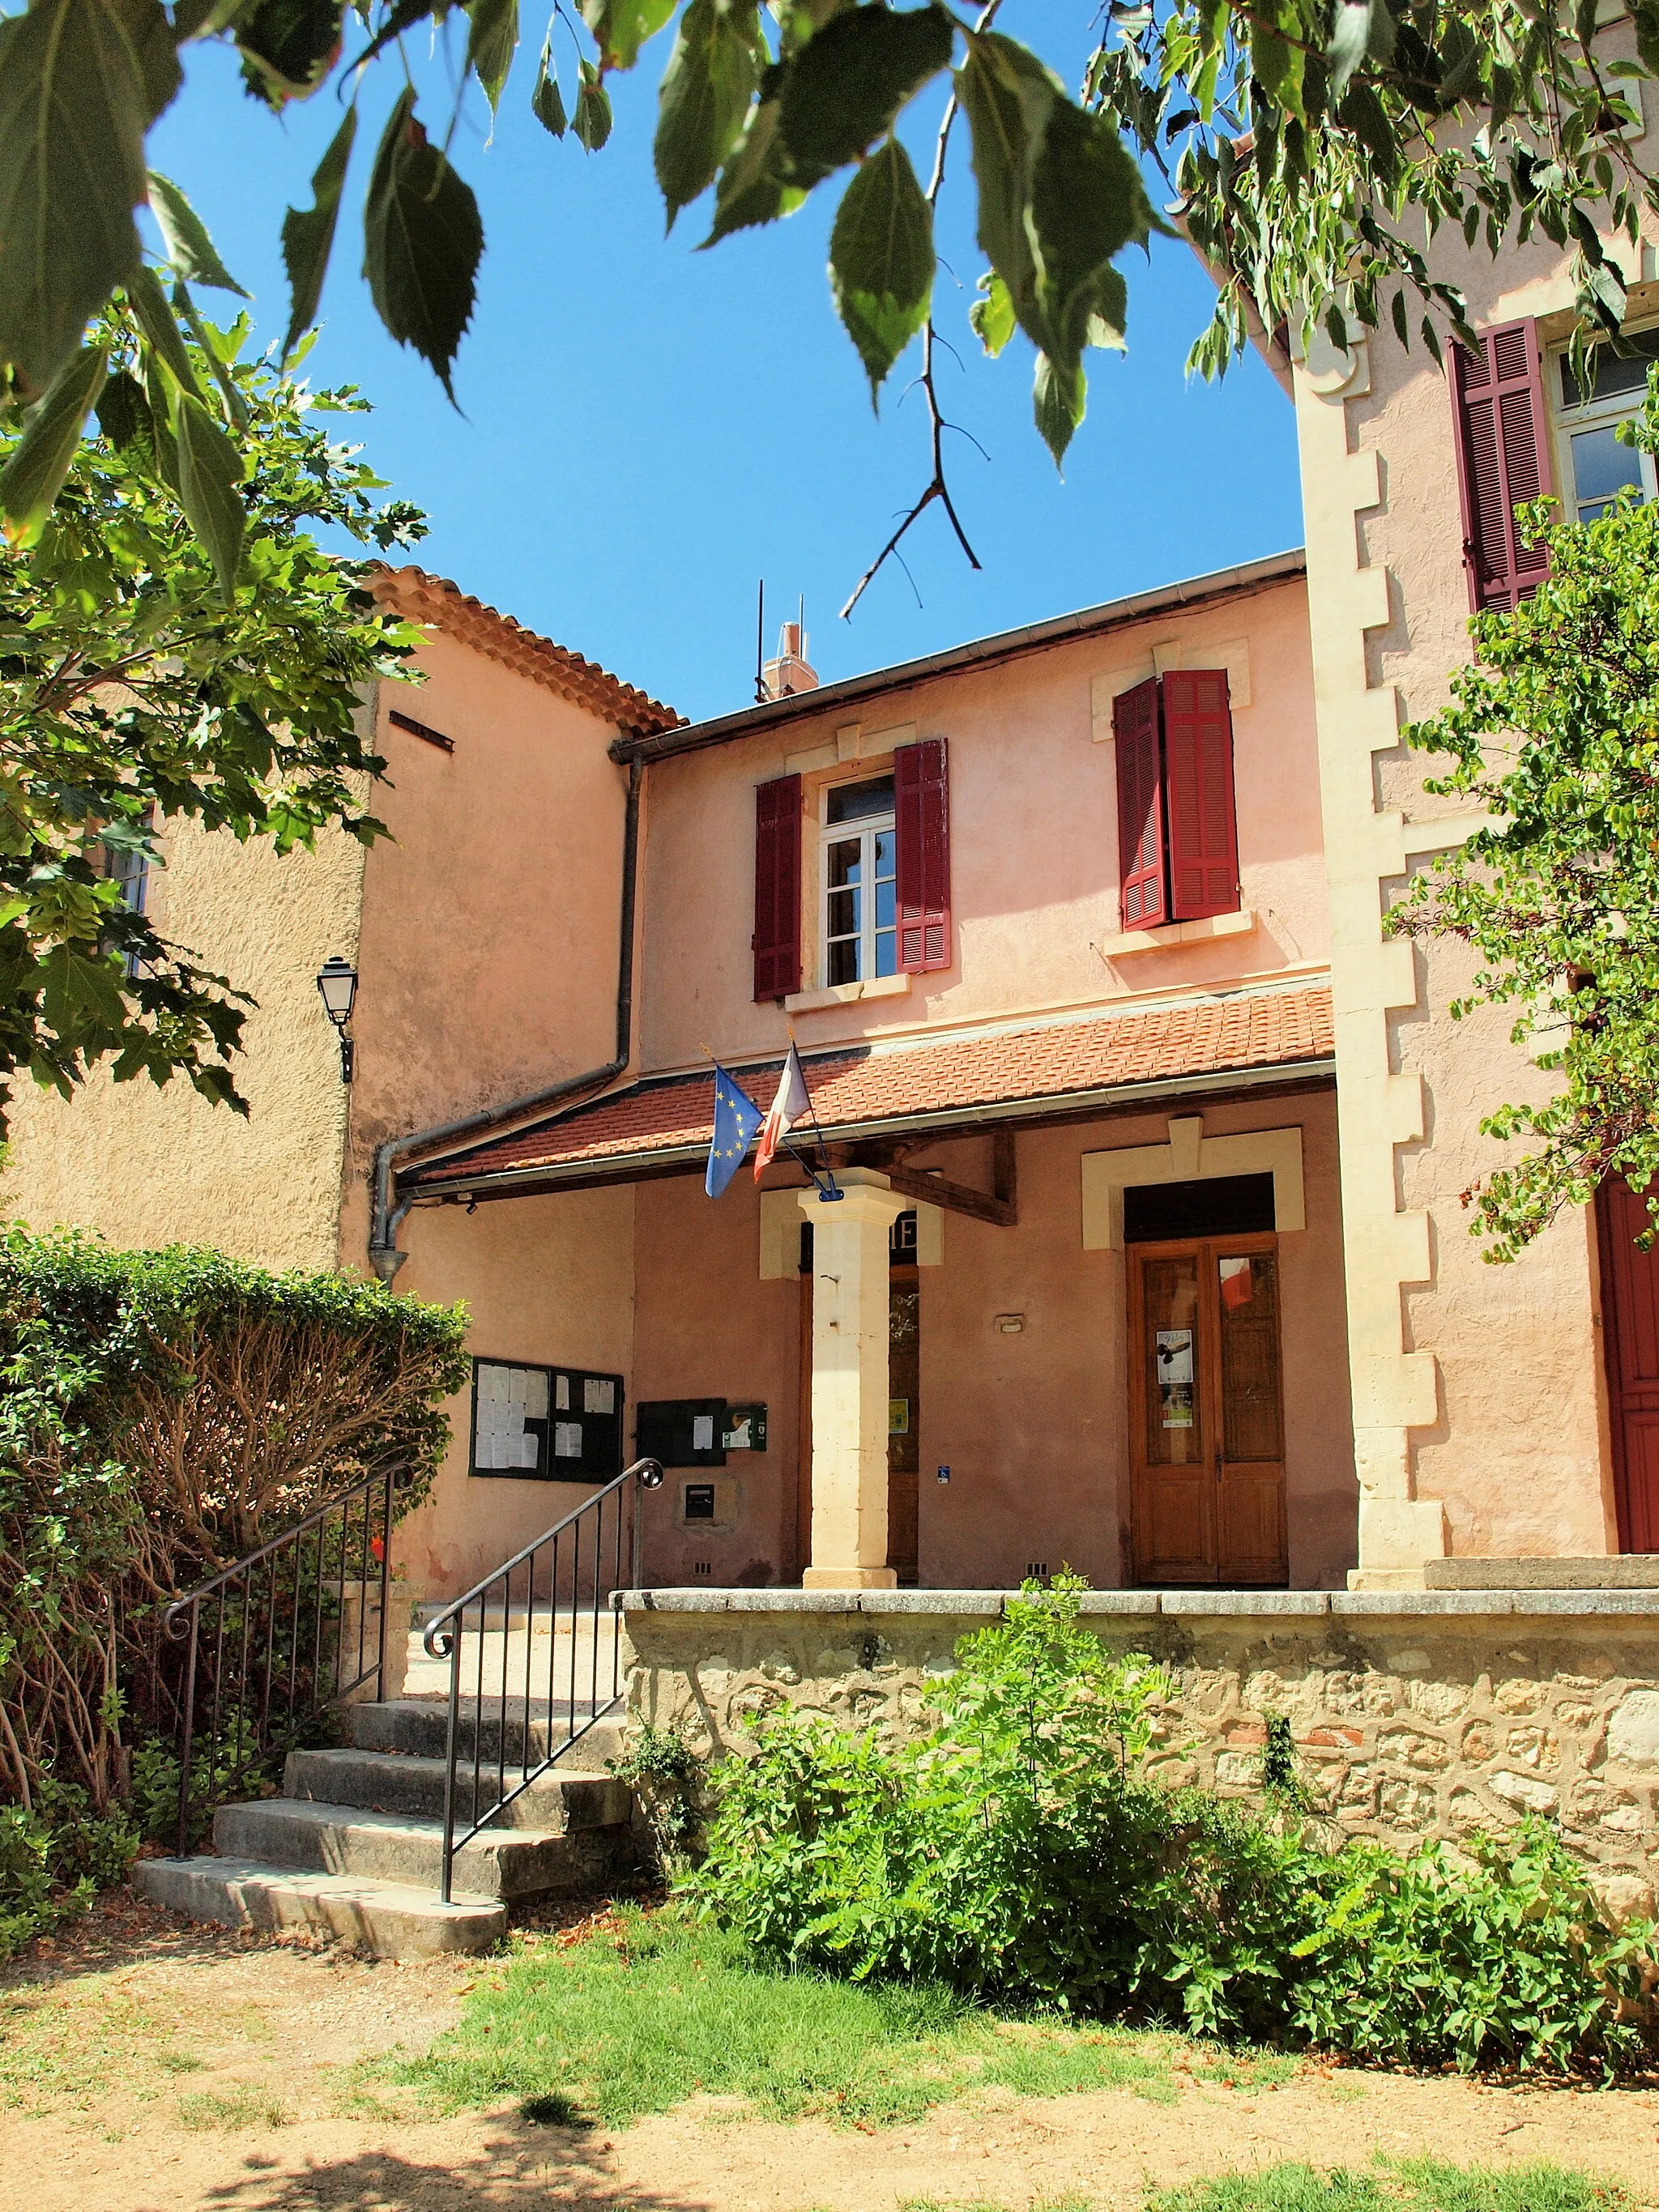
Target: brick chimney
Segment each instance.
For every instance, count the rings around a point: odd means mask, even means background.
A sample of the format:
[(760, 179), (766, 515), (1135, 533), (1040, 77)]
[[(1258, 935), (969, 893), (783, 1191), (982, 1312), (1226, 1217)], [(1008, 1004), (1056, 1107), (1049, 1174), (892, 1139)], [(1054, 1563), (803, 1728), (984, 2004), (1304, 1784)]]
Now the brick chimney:
[(799, 622), (782, 624), (778, 653), (764, 664), (762, 680), (765, 699), (775, 700), (811, 690), (817, 686), (817, 674), (805, 659), (805, 635), (803, 624)]

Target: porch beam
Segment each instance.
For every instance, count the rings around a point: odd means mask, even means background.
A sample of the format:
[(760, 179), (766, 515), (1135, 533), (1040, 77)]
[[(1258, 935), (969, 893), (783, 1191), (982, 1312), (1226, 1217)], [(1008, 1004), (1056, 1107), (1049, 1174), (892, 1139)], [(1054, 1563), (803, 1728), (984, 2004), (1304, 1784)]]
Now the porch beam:
[(896, 1164), (884, 1169), (892, 1188), (911, 1197), (996, 1226), (1012, 1227), (1018, 1224), (1017, 1174), (1014, 1132), (1000, 1128), (993, 1133), (994, 1192), (988, 1194), (939, 1176), (917, 1171)]

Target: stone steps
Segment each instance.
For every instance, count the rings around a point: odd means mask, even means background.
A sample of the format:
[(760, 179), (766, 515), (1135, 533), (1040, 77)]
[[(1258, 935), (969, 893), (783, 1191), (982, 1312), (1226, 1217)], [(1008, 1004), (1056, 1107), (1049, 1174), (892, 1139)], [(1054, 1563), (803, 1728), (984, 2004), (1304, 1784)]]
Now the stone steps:
[[(509, 1766), (524, 1759), (526, 1738), (532, 1760), (548, 1756), (568, 1740), (573, 1720), (571, 1705), (532, 1700), (527, 1715), (524, 1698), (507, 1698), (504, 1713), (498, 1700), (492, 1699), (476, 1733), (480, 1758), (487, 1764), (498, 1760), (504, 1747)], [(410, 1698), (393, 1702), (362, 1704), (352, 1709), (354, 1744), (364, 1748), (437, 1759), (446, 1756), (447, 1705), (441, 1700)], [(605, 1707), (595, 1720), (591, 1705), (579, 1702), (574, 1712), (574, 1725), (584, 1730), (565, 1756), (583, 1771), (603, 1771), (609, 1760), (621, 1755), (624, 1722)], [(461, 1731), (461, 1753), (470, 1766), (474, 1730), (464, 1721)]]
[[(186, 1860), (141, 1860), (132, 1879), (145, 1896), (197, 1920), (270, 1929), (304, 1927), (355, 1942), (382, 1956), (414, 1956), (488, 1949), (505, 1931), (508, 1904), (539, 1896), (581, 1894), (606, 1888), (631, 1868), (633, 1799), (628, 1787), (599, 1766), (622, 1741), (619, 1723), (602, 1719), (570, 1753), (572, 1764), (538, 1777), (455, 1856), (453, 1905), (441, 1904), (447, 1707), (411, 1698), (349, 1708), (349, 1747), (291, 1753), (286, 1764), (283, 1796), (219, 1808), (214, 1818), (213, 1850)], [(501, 1785), (502, 1750), (508, 1789), (521, 1772), (526, 1732), (532, 1764), (568, 1737), (568, 1707), (551, 1718), (520, 1701), (517, 1711), (490, 1713), (479, 1730), (463, 1729), (467, 1755), (459, 1771), (458, 1825), (471, 1825), (473, 1811), (472, 1739), (479, 1745), (479, 1811), (487, 1809)]]

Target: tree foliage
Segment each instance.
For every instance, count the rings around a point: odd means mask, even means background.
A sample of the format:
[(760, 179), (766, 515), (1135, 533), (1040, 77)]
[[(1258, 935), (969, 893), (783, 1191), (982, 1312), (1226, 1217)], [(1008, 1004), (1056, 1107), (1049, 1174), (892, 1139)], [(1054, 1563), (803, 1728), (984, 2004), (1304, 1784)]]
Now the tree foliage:
[[(1326, 322), (1337, 341), (1383, 319), (1436, 350), (1465, 310), (1426, 251), (1443, 228), (1492, 254), (1538, 230), (1571, 253), (1585, 325), (1618, 329), (1628, 270), (1607, 238), (1630, 241), (1659, 190), (1639, 155), (1641, 85), (1659, 71), (1659, 0), (1583, 1), (1544, 10), (1527, 0), (1118, 0), (1054, 13), (1056, 35), (1103, 27), (1078, 98), (1034, 47), (997, 27), (1001, 0), (965, 9), (939, 0), (555, 0), (546, 22), (522, 22), (516, 0), (38, 0), (0, 23), (0, 354), (19, 396), (37, 398), (71, 363), (86, 324), (143, 265), (135, 208), (148, 196), (176, 265), (198, 283), (229, 283), (201, 226), (167, 180), (145, 173), (146, 135), (179, 94), (182, 49), (202, 38), (234, 45), (249, 91), (275, 109), (333, 88), (346, 115), (313, 181), (313, 205), (289, 210), (282, 239), (294, 296), (288, 344), (310, 325), (337, 230), (361, 105), (388, 73), (396, 84), (363, 183), (364, 273), (387, 330), (425, 356), (447, 387), (473, 309), (483, 234), (477, 198), (447, 152), (469, 84), (496, 111), (524, 35), (536, 42), (526, 97), (547, 131), (596, 152), (611, 135), (609, 75), (634, 68), (653, 40), (665, 56), (653, 160), (669, 218), (712, 194), (704, 244), (786, 216), (823, 188), (842, 191), (830, 254), (834, 298), (875, 392), (917, 331), (931, 332), (935, 210), (954, 121), (966, 118), (984, 269), (975, 321), (993, 351), (1018, 327), (1036, 349), (1035, 416), (1058, 459), (1084, 414), (1087, 349), (1121, 343), (1127, 293), (1116, 258), (1159, 226), (1142, 173), (1161, 174), (1221, 286), (1215, 320), (1194, 348), (1194, 364), (1217, 373), (1255, 331)], [(932, 180), (924, 189), (897, 134), (918, 120), (935, 137)], [(425, 23), (441, 48), (428, 82), (413, 74), (409, 33)]]
[(207, 1249), (120, 1252), (79, 1233), (37, 1237), (15, 1226), (0, 1237), (0, 1794), (31, 1815), (63, 1790), (78, 1790), (99, 1816), (131, 1797), (134, 1736), (158, 1723), (157, 1622), (162, 1606), (362, 1474), (386, 1467), (398, 1474), (400, 1513), (426, 1494), (449, 1434), (442, 1401), (465, 1380), (465, 1309), (431, 1307), (343, 1274), (268, 1272)]
[[(331, 827), (368, 842), (381, 828), (364, 804), (381, 763), (360, 725), (363, 682), (397, 672), (416, 636), (368, 590), (368, 566), (326, 555), (310, 531), (322, 526), (381, 549), (421, 533), (421, 518), (405, 504), (378, 505), (379, 480), (334, 425), (365, 410), (354, 389), (319, 392), (245, 355), (246, 321), (219, 330), (200, 315), (180, 276), (169, 297), (147, 266), (102, 311), (37, 404), (0, 435), (0, 500), (13, 550), (0, 560), (0, 1099), (20, 1068), (68, 1097), (92, 1063), (110, 1059), (116, 1079), (183, 1076), (207, 1097), (240, 1106), (231, 1066), (255, 977), (228, 981), (203, 967), (122, 894), (120, 861), (159, 863), (161, 830), (183, 817), (289, 852)], [(179, 269), (228, 282), (188, 204), (177, 193), (164, 202)]]
[[(1555, 1079), (1543, 1101), (1504, 1104), (1480, 1122), (1484, 1134), (1535, 1147), (1487, 1175), (1465, 1195), (1491, 1260), (1512, 1259), (1565, 1206), (1587, 1204), (1604, 1179), (1620, 1175), (1649, 1193), (1650, 1213), (1659, 1215), (1659, 506), (1635, 506), (1629, 493), (1586, 525), (1552, 523), (1550, 501), (1522, 511), (1550, 546), (1551, 576), (1516, 611), (1482, 615), (1473, 626), (1478, 662), (1453, 676), (1453, 705), (1406, 732), (1414, 749), (1451, 758), (1451, 770), (1425, 787), (1477, 802), (1492, 821), (1418, 877), (1389, 919), (1398, 933), (1452, 937), (1469, 945), (1479, 962), (1468, 994), (1451, 1005), (1455, 1017), (1484, 1003), (1516, 1008), (1512, 1035)], [(1653, 375), (1644, 421), (1620, 428), (1633, 443), (1659, 453), (1659, 374)]]

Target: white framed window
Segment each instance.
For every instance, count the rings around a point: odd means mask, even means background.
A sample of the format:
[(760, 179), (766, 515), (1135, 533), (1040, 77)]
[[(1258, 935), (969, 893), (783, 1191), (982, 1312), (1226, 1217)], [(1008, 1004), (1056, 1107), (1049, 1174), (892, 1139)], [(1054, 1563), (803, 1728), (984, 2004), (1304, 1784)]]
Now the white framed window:
[(823, 987), (832, 987), (896, 974), (897, 964), (896, 893), (896, 848), (894, 781), (890, 775), (829, 787), (823, 794), (819, 858), (821, 975)]
[(1553, 355), (1549, 362), (1550, 397), (1556, 425), (1558, 484), (1564, 518), (1571, 522), (1589, 523), (1605, 513), (1619, 489), (1634, 486), (1644, 503), (1659, 496), (1654, 458), (1618, 441), (1616, 426), (1640, 413), (1650, 368), (1659, 357), (1659, 327), (1626, 334), (1635, 351), (1621, 357), (1604, 344), (1595, 349), (1587, 385), (1576, 375), (1565, 349)]

